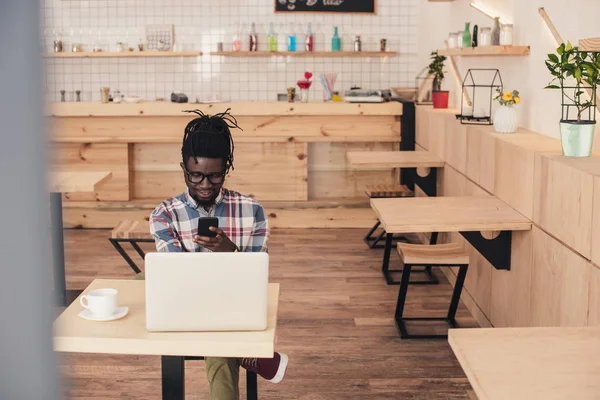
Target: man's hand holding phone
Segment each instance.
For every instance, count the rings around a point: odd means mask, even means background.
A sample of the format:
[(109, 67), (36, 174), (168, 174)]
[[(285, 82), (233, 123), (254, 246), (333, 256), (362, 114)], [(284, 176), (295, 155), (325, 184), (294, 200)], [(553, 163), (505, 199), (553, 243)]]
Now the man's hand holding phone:
[(214, 252), (233, 252), (237, 250), (237, 247), (218, 226), (218, 219), (214, 217), (207, 217), (203, 218), (200, 218), (198, 222), (198, 235), (193, 238), (194, 242), (201, 246)]
[(227, 236), (220, 228), (211, 226), (209, 230), (216, 233), (216, 237), (200, 236), (194, 236), (194, 242), (201, 246), (214, 252), (233, 252), (237, 250), (237, 247)]

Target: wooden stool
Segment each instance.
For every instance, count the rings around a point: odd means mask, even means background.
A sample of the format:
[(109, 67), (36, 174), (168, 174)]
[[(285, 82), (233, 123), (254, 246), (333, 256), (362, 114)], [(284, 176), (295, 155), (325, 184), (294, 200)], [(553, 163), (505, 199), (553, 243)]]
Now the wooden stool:
[[(464, 251), (461, 245), (455, 243), (428, 245), (398, 243), (397, 247), (399, 255), (404, 265), (402, 275), (395, 313), (395, 322), (401, 338), (405, 339), (416, 338), (447, 338), (447, 334), (442, 335), (428, 334), (412, 334), (407, 331), (405, 321), (446, 321), (450, 328), (457, 328), (455, 317), (465, 279), (466, 278), (469, 261), (469, 257)], [(405, 302), (410, 279), (411, 269), (415, 266), (424, 266), (429, 267), (433, 266), (444, 267), (459, 267), (459, 272), (456, 281), (448, 312), (446, 317), (403, 317)]]
[(148, 221), (138, 220), (122, 220), (112, 231), (109, 240), (119, 253), (125, 260), (135, 273), (139, 274), (141, 270), (127, 253), (121, 245), (121, 243), (130, 243), (133, 248), (134, 248), (142, 259), (142, 261), (145, 257), (145, 252), (139, 247), (138, 243), (154, 243), (154, 240), (151, 235), (149, 230)]
[[(373, 185), (367, 185), (365, 192), (369, 198), (387, 198), (410, 197), (414, 197), (414, 191), (411, 191), (406, 185), (392, 184), (375, 184)], [(383, 245), (378, 244), (385, 236), (386, 233), (384, 229), (376, 238), (373, 235), (380, 225), (379, 219), (373, 227), (372, 227), (364, 238), (365, 243), (372, 249), (375, 248), (383, 248)], [(393, 239), (407, 241), (407, 240), (404, 236), (398, 236)]]

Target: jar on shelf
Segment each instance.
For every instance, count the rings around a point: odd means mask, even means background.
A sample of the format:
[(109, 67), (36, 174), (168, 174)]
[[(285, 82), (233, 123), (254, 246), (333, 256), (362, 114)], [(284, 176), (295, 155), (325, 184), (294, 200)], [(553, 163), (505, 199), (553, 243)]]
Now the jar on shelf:
[(500, 35), (500, 45), (509, 46), (513, 45), (513, 25), (511, 24), (503, 24), (501, 28)]
[(459, 48), (463, 48), (463, 38), (464, 32), (462, 31), (458, 31), (457, 33), (456, 31), (457, 39), (457, 47)]
[[(451, 48), (457, 48), (458, 46), (458, 34), (455, 32), (450, 32), (448, 38), (448, 47)], [(462, 38), (461, 36), (461, 40), (462, 42)]]
[(491, 44), (491, 28), (489, 27), (482, 27), (480, 32), (479, 39), (479, 46), (490, 46)]

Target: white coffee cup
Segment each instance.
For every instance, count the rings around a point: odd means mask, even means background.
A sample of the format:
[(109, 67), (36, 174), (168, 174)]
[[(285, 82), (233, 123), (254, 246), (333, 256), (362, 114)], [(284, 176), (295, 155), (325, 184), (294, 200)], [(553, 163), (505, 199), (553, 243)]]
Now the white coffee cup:
[[(103, 288), (89, 291), (88, 293), (80, 298), (80, 304), (91, 312), (94, 316), (101, 317), (109, 317), (113, 315), (117, 308), (117, 298), (118, 290), (111, 288)], [(88, 303), (84, 304), (84, 299)]]

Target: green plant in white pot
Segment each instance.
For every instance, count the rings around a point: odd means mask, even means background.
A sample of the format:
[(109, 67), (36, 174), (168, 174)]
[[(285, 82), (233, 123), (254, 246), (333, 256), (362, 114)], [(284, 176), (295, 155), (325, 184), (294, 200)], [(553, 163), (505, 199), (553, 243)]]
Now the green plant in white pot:
[[(587, 52), (581, 51), (569, 42), (558, 46), (556, 54), (548, 54), (548, 58), (545, 63), (554, 78), (546, 88), (551, 89), (562, 89), (562, 115), (560, 123), (560, 129), (562, 148), (564, 156), (585, 157), (591, 154), (596, 123), (595, 115), (597, 100), (597, 89), (600, 82), (600, 53)], [(571, 109), (576, 109), (576, 119), (569, 119)], [(590, 95), (585, 94), (586, 89), (589, 90)], [(558, 80), (559, 85), (555, 85)]]

